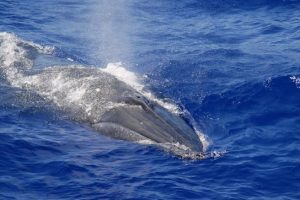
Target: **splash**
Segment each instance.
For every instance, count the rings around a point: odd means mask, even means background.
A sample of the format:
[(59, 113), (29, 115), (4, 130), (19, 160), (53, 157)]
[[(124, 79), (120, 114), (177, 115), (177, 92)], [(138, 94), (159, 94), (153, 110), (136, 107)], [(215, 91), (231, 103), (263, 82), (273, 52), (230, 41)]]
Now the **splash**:
[(300, 88), (300, 77), (292, 76), (291, 75), (290, 80), (292, 80), (294, 82), (297, 88)]
[[(0, 62), (1, 67), (5, 73), (3, 75), (9, 80), (12, 85), (18, 86), (19, 79), (21, 79), (22, 75), (20, 72), (32, 68), (33, 64), (33, 60), (34, 56), (38, 53), (46, 54), (50, 54), (54, 51), (54, 47), (46, 46), (44, 47), (40, 45), (36, 44), (32, 42), (21, 40), (15, 35), (11, 33), (4, 32), (0, 32), (0, 53), (1, 57)], [(30, 55), (28, 49), (31, 49)]]
[(134, 29), (134, 24), (132, 21), (131, 11), (131, 7), (132, 1), (122, 0), (116, 0), (112, 1), (106, 0), (99, 0), (94, 4), (92, 4), (91, 12), (93, 13), (91, 18), (89, 22), (90, 26), (89, 28), (91, 33), (91, 40), (93, 41), (92, 48), (96, 53), (95, 57), (99, 58), (106, 63), (111, 62), (115, 62), (120, 60), (129, 62), (132, 58), (131, 36)]
[(130, 71), (123, 67), (122, 62), (119, 62), (115, 63), (110, 63), (105, 67), (107, 68), (100, 69), (105, 72), (113, 75), (120, 80), (127, 83), (129, 85), (136, 89), (136, 90), (141, 91), (144, 89), (144, 85), (143, 85), (140, 83), (141, 81), (136, 74)]

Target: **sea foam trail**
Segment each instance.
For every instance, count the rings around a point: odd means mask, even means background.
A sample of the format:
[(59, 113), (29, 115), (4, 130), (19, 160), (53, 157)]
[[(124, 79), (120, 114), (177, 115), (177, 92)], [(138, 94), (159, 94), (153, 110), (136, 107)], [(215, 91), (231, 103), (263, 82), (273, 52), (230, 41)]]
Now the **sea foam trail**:
[[(150, 92), (146, 90), (141, 80), (136, 74), (125, 69), (121, 63), (109, 63), (106, 68), (101, 69), (81, 66), (82, 65), (55, 66), (39, 71), (31, 70), (34, 64), (35, 58), (40, 54), (51, 54), (55, 51), (53, 47), (39, 45), (32, 42), (28, 42), (18, 38), (13, 34), (2, 32), (0, 35), (0, 71), (2, 76), (11, 86), (33, 91), (50, 101), (54, 102), (58, 107), (70, 113), (75, 120), (84, 121), (88, 121), (92, 123), (96, 123), (100, 121), (100, 117), (107, 111), (115, 107), (122, 106), (122, 103), (114, 103), (106, 101), (105, 97), (111, 95), (117, 91), (112, 91), (108, 86), (117, 78), (148, 98), (158, 103), (163, 107), (177, 115), (181, 114), (187, 116), (201, 141), (205, 151), (209, 144), (206, 136), (196, 128), (196, 124), (186, 110), (182, 110), (175, 104), (158, 99)], [(176, 144), (164, 144), (170, 147), (183, 150), (187, 147), (174, 143)], [(140, 143), (152, 143), (144, 140)], [(126, 90), (127, 86), (124, 89)]]

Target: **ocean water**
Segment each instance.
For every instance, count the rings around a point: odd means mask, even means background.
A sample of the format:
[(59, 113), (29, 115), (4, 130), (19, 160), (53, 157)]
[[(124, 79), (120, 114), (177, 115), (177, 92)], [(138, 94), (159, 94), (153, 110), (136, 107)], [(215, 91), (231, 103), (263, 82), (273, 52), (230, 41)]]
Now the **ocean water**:
[[(0, 5), (0, 73), (0, 199), (300, 199), (300, 3), (296, 0), (256, 0), (252, 1), (230, 0), (188, 0), (184, 1), (166, 0), (159, 1), (131, 0), (89, 0), (85, 1), (73, 0), (1, 0)], [(55, 101), (48, 101), (35, 91), (26, 91), (22, 86), (35, 83), (18, 73), (24, 69), (28, 74), (54, 66), (58, 68), (77, 64), (88, 69), (92, 67), (105, 70), (139, 90), (146, 90), (171, 110), (182, 109), (190, 114), (195, 124), (205, 137), (207, 158), (202, 160), (184, 160), (151, 145), (144, 145), (111, 139), (96, 132), (87, 125), (71, 119), (55, 105)], [(75, 101), (81, 90), (76, 91), (69, 102)]]

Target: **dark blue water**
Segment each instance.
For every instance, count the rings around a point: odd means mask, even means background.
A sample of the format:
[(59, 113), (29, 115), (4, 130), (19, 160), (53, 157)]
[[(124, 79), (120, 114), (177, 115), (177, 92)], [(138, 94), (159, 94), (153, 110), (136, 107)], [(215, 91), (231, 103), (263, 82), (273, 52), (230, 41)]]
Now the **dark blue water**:
[(225, 152), (224, 155), (198, 161), (182, 160), (155, 147), (114, 140), (96, 133), (87, 126), (68, 119), (46, 102), (17, 88), (5, 84), (5, 80), (0, 79), (0, 199), (300, 199), (300, 13), (300, 2), (293, 0), (266, 0), (246, 1), (230, 0), (142, 1), (51, 0), (1, 0), (0, 5), (0, 31), (14, 33), (20, 38), (55, 47), (54, 59), (42, 58), (35, 64), (41, 68), (64, 62), (67, 58), (83, 65), (104, 67), (108, 62), (122, 62), (126, 68), (145, 78), (144, 83), (157, 97), (170, 99), (188, 110), (210, 142), (208, 152)]

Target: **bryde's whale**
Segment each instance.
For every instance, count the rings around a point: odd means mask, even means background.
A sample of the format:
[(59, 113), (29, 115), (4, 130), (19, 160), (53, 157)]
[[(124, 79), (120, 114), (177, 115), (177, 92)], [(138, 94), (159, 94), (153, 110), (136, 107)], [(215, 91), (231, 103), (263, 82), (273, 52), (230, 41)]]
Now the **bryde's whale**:
[(24, 41), (10, 34), (2, 34), (0, 37), (0, 54), (1, 74), (11, 86), (33, 91), (58, 107), (66, 113), (74, 120), (81, 122), (87, 123), (93, 128), (102, 134), (117, 139), (152, 144), (162, 147), (181, 157), (196, 159), (201, 159), (203, 156), (203, 146), (195, 130), (181, 117), (169, 111), (165, 108), (155, 101), (146, 97), (140, 92), (112, 75), (96, 68), (84, 67), (78, 65), (60, 66), (56, 66), (38, 70), (32, 69), (35, 57), (40, 54), (49, 53), (50, 50), (38, 45)]

